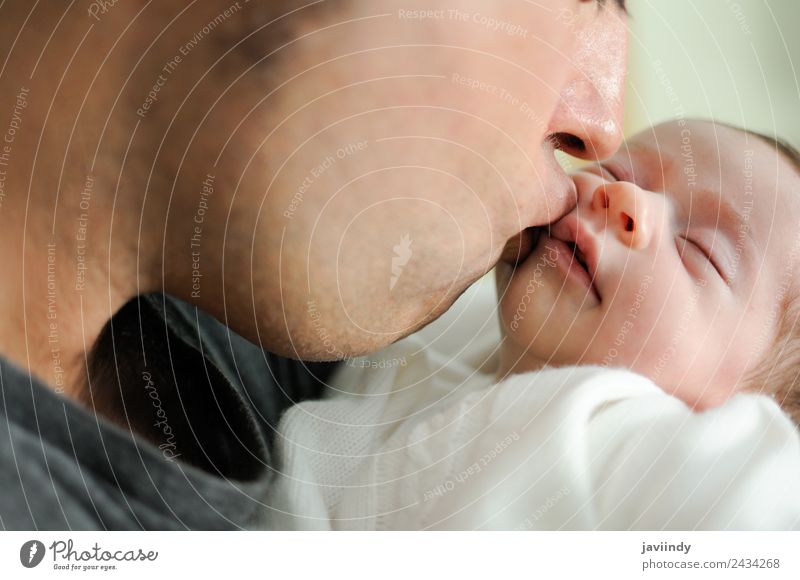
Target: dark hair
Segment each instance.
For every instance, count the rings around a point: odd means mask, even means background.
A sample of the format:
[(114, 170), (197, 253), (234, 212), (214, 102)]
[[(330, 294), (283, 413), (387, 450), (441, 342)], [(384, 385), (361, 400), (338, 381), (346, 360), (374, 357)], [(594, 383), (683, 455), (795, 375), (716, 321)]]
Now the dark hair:
[[(627, 13), (626, 0), (616, 0), (617, 3), (622, 11)], [(598, 0), (601, 6), (603, 6), (606, 4), (606, 0)]]

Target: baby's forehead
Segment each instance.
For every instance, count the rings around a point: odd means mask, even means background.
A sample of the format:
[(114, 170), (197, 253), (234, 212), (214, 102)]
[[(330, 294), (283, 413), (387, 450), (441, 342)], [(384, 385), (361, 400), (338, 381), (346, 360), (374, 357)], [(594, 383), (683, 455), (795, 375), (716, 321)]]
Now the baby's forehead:
[[(800, 177), (800, 154), (791, 146), (772, 136), (713, 121), (690, 119), (679, 119), (660, 123), (651, 128), (639, 132), (624, 142), (617, 155), (632, 156), (639, 150), (649, 153), (650, 165), (658, 164), (662, 169), (677, 164), (687, 176), (699, 171), (705, 179), (718, 176), (720, 182), (732, 182), (737, 177), (753, 178), (757, 173), (762, 181), (772, 182), (777, 190)], [(792, 191), (798, 191), (797, 187), (799, 183), (793, 184)]]
[(730, 153), (730, 146), (735, 144), (735, 148), (743, 148), (748, 145), (750, 141), (755, 141), (756, 137), (741, 129), (710, 121), (698, 120), (677, 119), (659, 123), (651, 127), (638, 132), (626, 140), (621, 149), (635, 149), (639, 147), (645, 147), (654, 149), (665, 154), (672, 154), (680, 153), (689, 158), (700, 149), (704, 154), (713, 151), (724, 157)]
[(774, 136), (716, 121), (700, 119), (677, 119), (659, 123), (651, 128), (639, 132), (626, 141), (621, 147), (634, 149), (641, 146), (647, 146), (669, 154), (679, 154), (688, 159), (696, 154), (702, 154), (703, 160), (714, 159), (724, 162), (735, 163), (744, 163), (756, 156), (767, 161), (786, 161), (800, 169), (800, 155), (793, 148)]

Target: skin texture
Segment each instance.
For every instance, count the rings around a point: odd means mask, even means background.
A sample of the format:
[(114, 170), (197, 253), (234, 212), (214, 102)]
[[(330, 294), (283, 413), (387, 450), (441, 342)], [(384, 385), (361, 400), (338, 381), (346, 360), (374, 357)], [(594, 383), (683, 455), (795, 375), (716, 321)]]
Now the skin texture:
[[(501, 298), (501, 317), (506, 338), (503, 346), (501, 375), (540, 368), (544, 365), (592, 364), (629, 368), (651, 378), (658, 385), (699, 410), (719, 405), (740, 388), (739, 383), (763, 358), (776, 333), (785, 298), (796, 291), (799, 203), (796, 193), (800, 180), (794, 166), (768, 143), (737, 130), (705, 121), (670, 122), (633, 137), (602, 167), (594, 165), (572, 175), (578, 190), (577, 208), (551, 226), (549, 236), (542, 236), (536, 249), (512, 275), (509, 268), (498, 269), (500, 286), (506, 289)], [(576, 242), (593, 278), (580, 266), (568, 244)], [(527, 304), (521, 319), (519, 304)]]
[[(79, 2), (65, 12), (20, 1), (4, 2), (0, 18), (8, 59), (0, 75), (0, 111), (9, 119), (22, 86), (30, 90), (4, 183), (6, 195), (0, 210), (3, 280), (1, 353), (55, 388), (68, 393), (84, 382), (85, 356), (109, 318), (126, 302), (143, 291), (166, 291), (197, 305), (265, 349), (295, 358), (329, 360), (376, 350), (435, 319), (475, 280), (495, 266), (507, 242), (528, 227), (550, 223), (575, 205), (575, 189), (553, 158), (555, 146), (587, 159), (604, 158), (619, 146), (625, 57), (625, 16), (615, 3), (550, 0), (538, 3), (465, 0), (457, 4), (463, 18), (450, 15), (446, 2), (330, 1), (306, 8), (299, 2), (244, 3), (212, 28), (207, 28), (231, 2), (121, 2), (91, 16), (89, 2)], [(442, 11), (422, 19), (411, 10)]]

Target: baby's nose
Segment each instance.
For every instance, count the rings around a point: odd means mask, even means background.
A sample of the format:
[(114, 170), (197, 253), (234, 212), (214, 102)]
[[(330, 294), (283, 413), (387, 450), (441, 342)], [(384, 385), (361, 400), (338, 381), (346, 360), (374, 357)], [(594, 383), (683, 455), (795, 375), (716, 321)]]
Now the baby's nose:
[(591, 206), (594, 212), (601, 212), (605, 214), (606, 228), (612, 228), (616, 236), (622, 243), (633, 249), (641, 249), (647, 245), (652, 234), (650, 210), (644, 193), (639, 187), (632, 183), (620, 181), (616, 182), (605, 183), (596, 188), (592, 195)]

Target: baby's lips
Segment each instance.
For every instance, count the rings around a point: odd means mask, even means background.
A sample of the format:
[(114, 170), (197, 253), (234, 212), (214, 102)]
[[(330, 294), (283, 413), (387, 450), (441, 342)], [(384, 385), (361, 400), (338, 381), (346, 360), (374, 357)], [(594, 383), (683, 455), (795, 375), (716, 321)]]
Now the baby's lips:
[(506, 244), (500, 257), (500, 261), (515, 266), (524, 260), (532, 251), (540, 235), (540, 228), (527, 228), (510, 239)]

